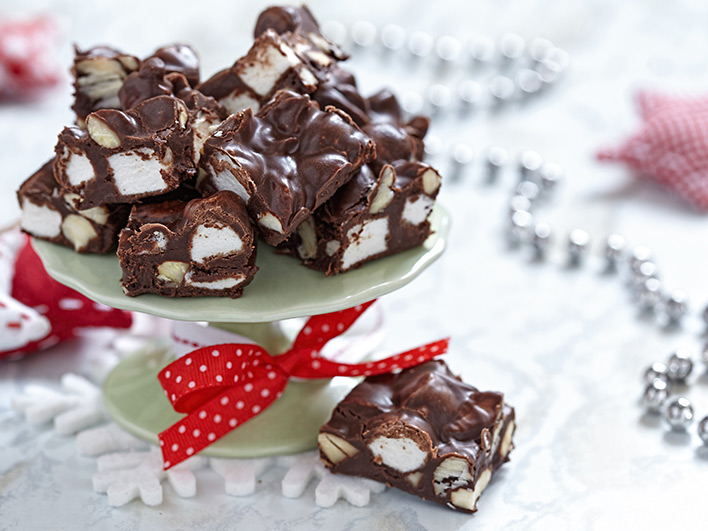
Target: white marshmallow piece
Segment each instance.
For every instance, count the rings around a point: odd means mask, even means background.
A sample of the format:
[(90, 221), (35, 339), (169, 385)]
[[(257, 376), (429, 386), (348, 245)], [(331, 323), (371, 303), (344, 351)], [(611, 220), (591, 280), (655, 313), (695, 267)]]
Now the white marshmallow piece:
[(42, 205), (38, 205), (23, 197), (22, 205), (21, 228), (27, 232), (38, 237), (51, 238), (57, 237), (60, 233), (61, 229), (62, 217), (60, 213), (50, 206)]
[(245, 83), (259, 95), (264, 96), (268, 95), (274, 88), (276, 83), (287, 70), (301, 62), (291, 48), (283, 43), (276, 44), (268, 41), (264, 46), (256, 51), (256, 58), (238, 72), (242, 80)]
[(218, 226), (213, 226), (199, 225), (192, 236), (190, 256), (192, 260), (198, 263), (203, 264), (207, 259), (222, 256), (239, 253), (243, 251), (243, 242), (239, 235), (231, 227), (219, 224)]
[(259, 102), (247, 93), (238, 91), (234, 91), (233, 93), (219, 100), (219, 101), (227, 110), (231, 115), (245, 109), (251, 108), (254, 113), (258, 111), (260, 107)]
[(348, 231), (347, 236), (351, 243), (346, 248), (342, 256), (342, 269), (345, 270), (370, 257), (386, 251), (387, 247), (387, 239), (389, 232), (388, 217), (385, 217), (367, 221), (362, 224), (357, 224)]
[[(170, 166), (158, 158), (154, 151), (146, 148), (142, 148), (112, 155), (106, 160), (113, 171), (114, 182), (120, 194), (127, 196), (164, 191), (168, 188), (162, 174), (162, 170), (169, 171)], [(167, 159), (171, 161), (171, 153), (168, 153)]]
[(368, 444), (368, 448), (377, 460), (380, 459), (383, 464), (388, 467), (400, 472), (411, 472), (416, 470), (423, 466), (428, 456), (427, 452), (420, 449), (416, 442), (408, 438), (394, 438), (378, 436)]
[(86, 155), (73, 153), (72, 153), (65, 149), (65, 157), (69, 157), (65, 169), (65, 173), (68, 178), (69, 182), (72, 186), (78, 186), (86, 182), (95, 178), (95, 171), (90, 161)]
[(434, 200), (426, 195), (417, 195), (407, 199), (404, 208), (402, 215), (403, 220), (413, 225), (419, 225), (425, 221), (433, 208)]
[[(239, 180), (235, 173), (226, 169), (219, 171), (216, 170), (212, 163), (209, 167), (209, 172), (212, 178), (212, 184), (218, 191), (227, 190), (234, 192), (246, 203), (250, 200), (250, 195), (245, 187)], [(228, 155), (219, 152), (214, 158), (216, 162), (226, 165), (227, 168), (234, 166), (236, 164)]]
[(245, 275), (242, 274), (213, 281), (195, 281), (191, 280), (191, 271), (185, 277), (185, 283), (193, 287), (214, 290), (230, 289), (237, 286), (245, 280)]

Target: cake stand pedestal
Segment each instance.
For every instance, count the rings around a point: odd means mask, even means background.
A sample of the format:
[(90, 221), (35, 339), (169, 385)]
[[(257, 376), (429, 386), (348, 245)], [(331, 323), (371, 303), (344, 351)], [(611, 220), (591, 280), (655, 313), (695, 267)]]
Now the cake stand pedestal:
[[(438, 258), (444, 250), (449, 230), (449, 214), (437, 204), (429, 218), (434, 232), (421, 247), (368, 263), (359, 269), (329, 278), (302, 266), (294, 258), (276, 254), (271, 246), (260, 246), (257, 257), (258, 273), (239, 300), (216, 297), (170, 298), (145, 294), (134, 298), (124, 295), (120, 284), (121, 270), (116, 255), (81, 255), (61, 246), (38, 240), (32, 242), (49, 274), (58, 281), (78, 291), (99, 304), (182, 321), (208, 321), (210, 325), (233, 332), (261, 345), (274, 355), (287, 350), (288, 340), (280, 325), (280, 320), (328, 313), (352, 307), (398, 289), (411, 281)], [(355, 378), (336, 377), (309, 381), (291, 381), (280, 399), (262, 413), (209, 446), (201, 454), (218, 457), (257, 457), (294, 453), (314, 448), (319, 427), (328, 420), (335, 406), (359, 380)], [(123, 359), (107, 378), (103, 387), (104, 404), (110, 416), (128, 432), (157, 445), (159, 433), (184, 416), (174, 411), (156, 377), (157, 373), (175, 358), (169, 351), (139, 351)]]

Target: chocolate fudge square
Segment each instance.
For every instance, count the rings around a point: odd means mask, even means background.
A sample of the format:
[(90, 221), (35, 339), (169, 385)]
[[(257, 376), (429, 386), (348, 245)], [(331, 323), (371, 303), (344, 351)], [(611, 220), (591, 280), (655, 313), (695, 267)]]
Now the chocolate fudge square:
[(482, 392), (453, 375), (442, 360), (432, 360), (397, 373), (369, 377), (351, 391), (335, 409), (329, 422), (321, 428), (318, 438), (320, 457), (332, 472), (369, 478), (457, 510), (476, 512), (478, 499), (499, 467), (509, 459), (515, 427), (513, 408), (505, 404), (503, 394), (496, 392)]
[(189, 201), (171, 200), (159, 203), (134, 205), (128, 225), (120, 234), (118, 256), (123, 272), (122, 283), (126, 294), (134, 297), (147, 292), (176, 297), (187, 296), (218, 296), (241, 297), (244, 287), (251, 282), (257, 270), (254, 233), (242, 200), (233, 192), (223, 191), (206, 198), (200, 198)]

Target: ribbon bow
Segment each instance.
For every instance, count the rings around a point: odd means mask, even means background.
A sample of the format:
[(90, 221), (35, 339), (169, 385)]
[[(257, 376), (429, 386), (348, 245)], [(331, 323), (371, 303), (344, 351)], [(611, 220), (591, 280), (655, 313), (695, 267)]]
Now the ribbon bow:
[(176, 411), (188, 415), (158, 435), (165, 469), (175, 466), (265, 410), (282, 395), (290, 377), (307, 379), (330, 378), (337, 376), (367, 376), (381, 374), (417, 365), (446, 352), (449, 339), (440, 340), (385, 359), (357, 364), (336, 363), (320, 356), (321, 350), (329, 340), (345, 332), (374, 301), (347, 310), (311, 317), (300, 332), (290, 350), (281, 355), (272, 356), (263, 348), (254, 344), (223, 344), (200, 348), (174, 361), (158, 374), (158, 378), (168, 398)]

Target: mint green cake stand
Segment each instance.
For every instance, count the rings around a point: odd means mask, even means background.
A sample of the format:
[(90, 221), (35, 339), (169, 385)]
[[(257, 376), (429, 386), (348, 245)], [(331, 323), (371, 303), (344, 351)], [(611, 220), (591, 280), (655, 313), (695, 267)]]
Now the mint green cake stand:
[[(287, 350), (288, 341), (279, 324), (280, 320), (328, 313), (355, 306), (396, 290), (414, 279), (443, 253), (449, 230), (449, 214), (437, 204), (431, 215), (433, 233), (421, 247), (367, 263), (363, 267), (333, 277), (305, 268), (294, 258), (276, 254), (271, 246), (260, 245), (257, 258), (258, 274), (239, 299), (215, 297), (173, 298), (145, 294), (135, 298), (124, 295), (120, 284), (121, 270), (116, 255), (82, 255), (64, 247), (35, 239), (33, 244), (51, 277), (97, 302), (109, 306), (181, 321), (208, 321), (211, 325), (248, 337), (275, 354)], [(299, 452), (315, 447), (319, 427), (327, 421), (334, 407), (359, 380), (354, 378), (337, 377), (329, 380), (295, 381), (289, 383), (282, 397), (264, 412), (205, 449), (202, 454), (217, 457), (258, 457)], [(184, 416), (174, 412), (155, 375), (174, 358), (170, 352), (150, 350), (137, 352), (123, 359), (109, 375), (103, 385), (104, 404), (110, 416), (127, 431), (155, 445), (158, 441), (158, 434)]]

